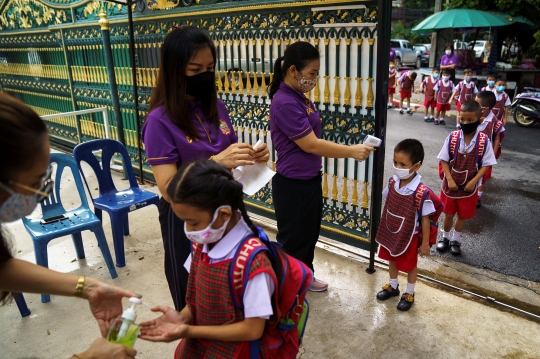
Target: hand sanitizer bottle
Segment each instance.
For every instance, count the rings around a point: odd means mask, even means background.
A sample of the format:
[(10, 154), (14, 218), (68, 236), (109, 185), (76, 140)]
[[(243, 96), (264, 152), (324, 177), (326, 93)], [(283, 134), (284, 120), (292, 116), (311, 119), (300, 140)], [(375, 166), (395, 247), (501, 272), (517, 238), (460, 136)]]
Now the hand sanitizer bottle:
[(136, 297), (129, 298), (132, 306), (124, 311), (121, 318), (116, 318), (113, 322), (106, 339), (110, 342), (120, 344), (130, 348), (133, 348), (139, 332), (140, 326), (135, 323), (136, 317), (135, 306), (138, 304), (143, 304), (142, 300)]

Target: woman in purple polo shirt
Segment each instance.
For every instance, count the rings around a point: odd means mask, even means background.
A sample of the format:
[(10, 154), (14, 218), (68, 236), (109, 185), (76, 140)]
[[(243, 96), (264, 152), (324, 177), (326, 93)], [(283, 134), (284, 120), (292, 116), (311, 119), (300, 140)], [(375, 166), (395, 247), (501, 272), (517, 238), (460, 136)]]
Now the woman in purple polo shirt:
[(448, 44), (445, 47), (445, 53), (441, 58), (440, 65), (440, 69), (441, 71), (445, 69), (449, 70), (451, 75), (450, 74), (450, 79), (454, 84), (455, 82), (455, 77), (456, 69), (458, 62), (458, 58), (456, 54), (454, 52), (452, 45)]
[(214, 71), (216, 60), (216, 50), (213, 42), (204, 31), (192, 26), (181, 26), (172, 31), (166, 38), (162, 47), (160, 68), (156, 87), (153, 92), (149, 108), (149, 114), (143, 127), (142, 136), (148, 160), (162, 196), (159, 208), (159, 217), (165, 252), (165, 272), (176, 310), (180, 311), (184, 308), (188, 274), (184, 264), (190, 252), (190, 242), (185, 235), (183, 222), (172, 211), (166, 189), (168, 184), (181, 164), (197, 159), (212, 159), (227, 168), (266, 162), (270, 158), (266, 145), (262, 145), (255, 150), (248, 144), (239, 144), (225, 105), (217, 96)]
[[(353, 158), (364, 161), (374, 149), (363, 145), (345, 146), (321, 139), (321, 118), (315, 105), (303, 94), (311, 91), (315, 86), (320, 66), (319, 51), (310, 44), (302, 41), (293, 44), (286, 49), (284, 56), (277, 59), (275, 64), (273, 81), (270, 86), (269, 96), (272, 100), (270, 108), (270, 128), (273, 145), (277, 153), (276, 174), (272, 180), (273, 201), (278, 229), (277, 239), (287, 253), (300, 260), (314, 270), (313, 265), (315, 246), (319, 236), (323, 204), (321, 177), (322, 156), (333, 158)], [(325, 291), (329, 284), (315, 278), (310, 290), (315, 291)]]

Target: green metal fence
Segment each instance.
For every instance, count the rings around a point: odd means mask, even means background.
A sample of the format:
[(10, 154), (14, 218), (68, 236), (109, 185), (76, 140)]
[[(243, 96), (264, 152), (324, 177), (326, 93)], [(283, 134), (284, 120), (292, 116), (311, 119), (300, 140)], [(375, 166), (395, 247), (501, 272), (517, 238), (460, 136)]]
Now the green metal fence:
[[(347, 144), (359, 144), (366, 134), (372, 134), (375, 122), (374, 116), (377, 21), (376, 3), (372, 1), (320, 0), (288, 1), (251, 1), (183, 0), (172, 1), (148, 0), (149, 10), (135, 16), (135, 34), (140, 108), (139, 119), (143, 122), (147, 114), (149, 98), (157, 77), (161, 45), (165, 36), (177, 25), (193, 25), (207, 30), (218, 49), (217, 82), (219, 96), (226, 104), (240, 141), (253, 144), (261, 137), (272, 150), (270, 167), (275, 167), (276, 155), (270, 142), (267, 87), (271, 81), (274, 62), (284, 51), (287, 45), (297, 41), (306, 41), (318, 48), (321, 54), (320, 79), (310, 96), (320, 110), (324, 139)], [(2, 90), (21, 99), (42, 115), (102, 107), (107, 107), (112, 138), (120, 139), (118, 128), (123, 129), (123, 139), (136, 169), (138, 165), (137, 116), (134, 110), (126, 9), (121, 6), (98, 2), (59, 0), (44, 2), (25, 0), (31, 8), (19, 10), (14, 5), (22, 0), (0, 0), (0, 85)], [(337, 160), (324, 158), (323, 163), (323, 189), (325, 200), (323, 215), (323, 230), (327, 235), (355, 244), (367, 241), (370, 226), (369, 195), (372, 167), (371, 161)], [(89, 139), (105, 137), (102, 114), (88, 114), (81, 116), (47, 121), (53, 142), (70, 147)], [(246, 200), (254, 210), (271, 217), (273, 213), (270, 185)], [(115, 90), (111, 91), (109, 66), (104, 53), (109, 50), (114, 63)], [(143, 172), (148, 179), (152, 176), (143, 151)], [(98, 22), (101, 12), (102, 28)]]

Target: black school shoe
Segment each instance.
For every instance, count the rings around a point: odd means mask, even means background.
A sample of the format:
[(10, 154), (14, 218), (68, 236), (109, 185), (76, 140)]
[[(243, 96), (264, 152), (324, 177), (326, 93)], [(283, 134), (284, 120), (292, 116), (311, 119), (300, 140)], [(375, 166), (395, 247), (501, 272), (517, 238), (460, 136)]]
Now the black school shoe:
[(396, 289), (393, 289), (390, 284), (387, 284), (382, 287), (383, 289), (382, 291), (378, 292), (376, 296), (379, 300), (383, 301), (389, 299), (389, 298), (399, 296), (400, 293), (399, 288), (399, 283)]
[(402, 108), (399, 112), (400, 114), (404, 114), (404, 110)]
[(411, 109), (409, 109), (408, 111), (407, 109), (407, 114), (412, 115), (413, 113)]
[(408, 311), (412, 306), (414, 302), (414, 294), (404, 293), (401, 297), (401, 298), (397, 306), (397, 309), (401, 311)]
[(481, 208), (482, 206), (481, 200), (479, 198), (477, 201), (476, 208)]
[(450, 253), (454, 255), (460, 255), (461, 253), (461, 248), (460, 250), (461, 243), (457, 241), (450, 241)]
[(446, 124), (444, 120), (440, 120), (439, 123), (441, 125), (446, 125)]
[(436, 246), (436, 249), (440, 252), (445, 252), (448, 248), (450, 240), (447, 238), (444, 237), (440, 240), (439, 240)]

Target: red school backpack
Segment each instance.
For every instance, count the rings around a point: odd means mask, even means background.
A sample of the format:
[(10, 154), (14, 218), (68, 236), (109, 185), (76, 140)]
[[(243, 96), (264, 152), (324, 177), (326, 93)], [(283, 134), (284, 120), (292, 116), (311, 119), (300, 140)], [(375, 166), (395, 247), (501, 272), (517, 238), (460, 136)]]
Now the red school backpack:
[[(476, 155), (476, 161), (479, 169), (481, 167), (484, 153), (485, 147), (487, 143), (487, 135), (481, 132), (478, 133), (477, 142), (475, 147)], [(450, 139), (448, 142), (448, 152), (450, 156), (450, 161), (454, 159), (457, 155), (457, 149), (459, 145), (461, 138), (461, 131), (452, 131)], [(440, 179), (444, 179), (444, 171), (441, 164), (440, 160), (438, 166), (439, 175)]]
[[(432, 201), (436, 211), (428, 216), (430, 220), (430, 227), (429, 242), (430, 246), (436, 244), (438, 233), (438, 220), (444, 209), (444, 205), (439, 197), (430, 189), (422, 183), (420, 183), (415, 192), (415, 205), (417, 210), (418, 218), (421, 219), (422, 217), (422, 210), (424, 203), (426, 199), (430, 199)], [(422, 244), (423, 232), (421, 226), (418, 232), (418, 248)]]
[[(270, 241), (265, 232), (258, 226), (258, 235), (249, 235), (241, 241), (231, 263), (229, 277), (230, 288), (234, 304), (237, 309), (243, 310), (243, 296), (247, 284), (249, 271), (255, 255), (261, 251), (266, 251), (275, 270), (277, 261), (281, 262), (283, 274), (277, 279), (278, 284), (274, 291), (273, 300), (274, 315), (267, 322), (262, 338), (272, 359), (294, 359), (299, 351), (309, 312), (309, 304), (305, 296), (313, 280), (313, 272), (303, 263), (285, 253), (281, 248), (281, 244)], [(250, 341), (250, 359), (259, 359), (259, 340)]]

